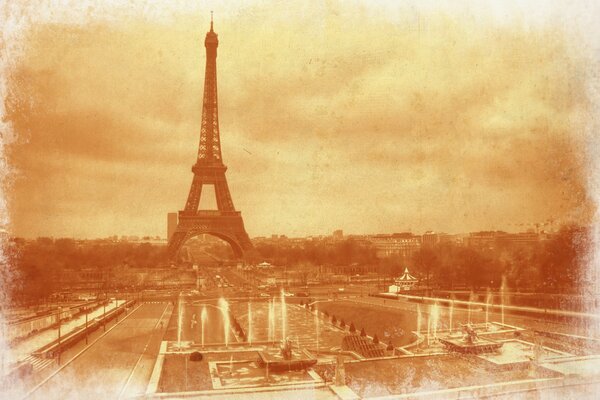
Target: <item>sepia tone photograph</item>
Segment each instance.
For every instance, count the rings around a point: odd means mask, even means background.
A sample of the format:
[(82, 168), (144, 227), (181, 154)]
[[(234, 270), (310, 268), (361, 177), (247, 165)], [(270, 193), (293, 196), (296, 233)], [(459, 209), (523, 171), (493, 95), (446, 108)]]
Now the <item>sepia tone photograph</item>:
[(153, 0), (16, 0), (0, 4), (0, 399), (302, 399), (412, 399), (598, 399), (600, 393), (600, 77), (600, 3), (593, 0), (338, 1), (224, 0), (170, 2)]

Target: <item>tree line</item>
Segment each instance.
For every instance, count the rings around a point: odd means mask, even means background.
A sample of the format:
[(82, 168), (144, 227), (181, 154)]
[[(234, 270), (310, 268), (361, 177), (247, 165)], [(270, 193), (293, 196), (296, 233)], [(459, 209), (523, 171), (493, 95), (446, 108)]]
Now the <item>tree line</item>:
[(13, 303), (25, 302), (47, 298), (51, 294), (60, 289), (59, 283), (63, 272), (68, 269), (78, 270), (88, 268), (99, 270), (112, 268), (118, 266), (147, 267), (155, 267), (167, 264), (167, 260), (164, 246), (158, 246), (147, 243), (138, 243), (103, 241), (85, 241), (81, 242), (67, 238), (55, 239), (42, 237), (35, 240), (28, 241), (18, 238), (11, 239), (4, 244), (5, 263), (2, 276), (3, 287), (7, 288), (7, 294)]
[[(590, 275), (591, 268), (586, 268), (590, 263), (591, 235), (589, 229), (573, 226), (565, 226), (549, 239), (524, 245), (507, 245), (500, 242), (487, 248), (482, 248), (449, 242), (422, 247), (407, 258), (396, 256), (378, 259), (375, 247), (366, 242), (348, 238), (340, 241), (322, 240), (306, 240), (300, 243), (272, 242), (256, 243), (255, 263), (268, 259), (273, 265), (285, 265), (305, 270), (323, 265), (345, 266), (358, 265), (375, 266), (378, 272), (389, 277), (399, 276), (406, 267), (419, 278), (421, 284), (428, 287), (445, 289), (466, 288), (475, 290), (500, 287), (503, 277), (511, 289), (545, 292), (569, 292), (591, 283), (596, 278)], [(59, 289), (58, 284), (61, 272), (67, 269), (109, 269), (117, 266), (147, 268), (163, 267), (169, 265), (165, 246), (143, 243), (119, 242), (104, 240), (80, 242), (72, 239), (39, 238), (31, 241), (16, 238), (4, 243), (4, 266), (1, 277), (6, 290), (3, 295), (8, 296), (14, 301), (44, 298)], [(225, 244), (211, 246), (213, 250)]]
[(451, 289), (459, 287), (477, 290), (484, 288), (499, 288), (504, 278), (509, 288), (513, 290), (560, 293), (561, 292), (572, 292), (591, 283), (593, 277), (589, 275), (589, 258), (592, 244), (590, 230), (575, 226), (565, 226), (548, 239), (530, 243), (508, 245), (499, 241), (486, 248), (471, 246), (463, 246), (451, 243), (444, 243), (429, 247), (423, 247), (412, 256), (413, 269), (428, 286), (445, 289)]

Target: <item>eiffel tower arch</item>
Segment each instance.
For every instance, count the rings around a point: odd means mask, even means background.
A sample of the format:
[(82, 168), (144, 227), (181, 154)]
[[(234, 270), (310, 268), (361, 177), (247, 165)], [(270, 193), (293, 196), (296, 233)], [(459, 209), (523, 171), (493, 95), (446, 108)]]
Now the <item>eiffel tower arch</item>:
[[(213, 22), (211, 16), (211, 27), (205, 38), (206, 56), (206, 66), (200, 139), (197, 160), (192, 168), (193, 178), (184, 210), (179, 211), (177, 228), (169, 240), (167, 251), (170, 258), (174, 259), (182, 245), (192, 237), (202, 234), (210, 234), (227, 242), (231, 247), (236, 257), (242, 258), (249, 252), (253, 250), (253, 246), (245, 229), (241, 213), (235, 210), (225, 175), (227, 169), (222, 160), (218, 115), (216, 62), (218, 42), (218, 37), (213, 28)], [(216, 210), (199, 210), (202, 194), (202, 188), (206, 185), (213, 185), (216, 199)]]

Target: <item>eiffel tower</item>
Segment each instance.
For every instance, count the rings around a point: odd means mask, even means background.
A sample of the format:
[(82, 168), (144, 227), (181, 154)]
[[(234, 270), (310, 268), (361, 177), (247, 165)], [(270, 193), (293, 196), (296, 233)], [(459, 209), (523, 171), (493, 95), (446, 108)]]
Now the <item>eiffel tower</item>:
[[(200, 234), (209, 234), (217, 237), (229, 243), (236, 257), (243, 258), (246, 253), (253, 250), (253, 246), (245, 229), (241, 213), (235, 210), (226, 179), (225, 174), (227, 169), (222, 160), (218, 116), (216, 62), (218, 42), (218, 37), (213, 28), (213, 23), (211, 14), (211, 27), (205, 38), (206, 56), (206, 65), (202, 117), (199, 147), (196, 164), (191, 168), (194, 174), (190, 190), (184, 210), (179, 211), (177, 228), (169, 240), (168, 247), (168, 254), (171, 259), (175, 259), (181, 246), (189, 239)], [(214, 185), (217, 206), (217, 210), (199, 210), (203, 185)]]

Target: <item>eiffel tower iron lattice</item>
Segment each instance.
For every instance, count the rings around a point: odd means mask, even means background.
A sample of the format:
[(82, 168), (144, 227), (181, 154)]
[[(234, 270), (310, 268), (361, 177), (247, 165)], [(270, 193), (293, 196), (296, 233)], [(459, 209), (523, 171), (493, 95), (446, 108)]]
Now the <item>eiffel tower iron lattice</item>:
[[(213, 29), (213, 22), (211, 17), (211, 27), (205, 38), (206, 56), (205, 80), (200, 138), (197, 160), (192, 169), (194, 175), (184, 210), (179, 211), (177, 228), (169, 240), (168, 251), (170, 258), (175, 258), (182, 245), (190, 238), (200, 234), (210, 234), (226, 241), (232, 248), (236, 257), (241, 258), (249, 251), (254, 248), (245, 229), (241, 213), (235, 210), (225, 175), (227, 169), (222, 160), (218, 115), (216, 62), (218, 42), (218, 38)], [(199, 210), (203, 185), (213, 185), (216, 199), (217, 210)]]

